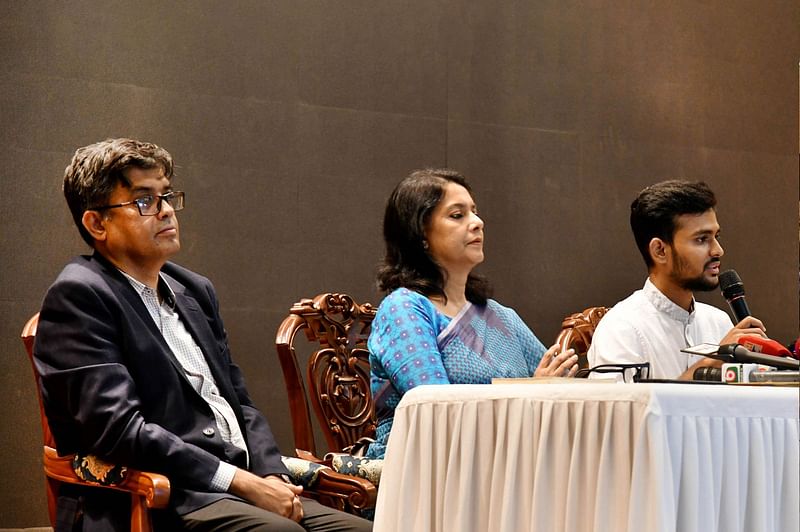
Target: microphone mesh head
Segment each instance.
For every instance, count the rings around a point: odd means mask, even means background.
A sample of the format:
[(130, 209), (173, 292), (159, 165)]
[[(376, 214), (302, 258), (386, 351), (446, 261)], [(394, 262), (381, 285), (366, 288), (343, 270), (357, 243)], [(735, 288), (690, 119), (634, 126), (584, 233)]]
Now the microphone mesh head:
[(731, 299), (732, 297), (743, 296), (745, 293), (742, 281), (735, 270), (728, 270), (719, 274), (719, 283), (723, 296), (727, 299)]

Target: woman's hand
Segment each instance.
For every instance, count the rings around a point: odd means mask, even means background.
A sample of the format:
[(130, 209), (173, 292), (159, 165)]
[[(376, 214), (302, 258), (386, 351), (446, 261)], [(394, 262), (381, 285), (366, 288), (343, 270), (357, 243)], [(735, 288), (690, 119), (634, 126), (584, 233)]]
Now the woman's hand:
[(578, 358), (573, 349), (569, 349), (559, 354), (560, 348), (559, 344), (554, 344), (546, 351), (534, 373), (534, 377), (573, 377), (578, 370)]

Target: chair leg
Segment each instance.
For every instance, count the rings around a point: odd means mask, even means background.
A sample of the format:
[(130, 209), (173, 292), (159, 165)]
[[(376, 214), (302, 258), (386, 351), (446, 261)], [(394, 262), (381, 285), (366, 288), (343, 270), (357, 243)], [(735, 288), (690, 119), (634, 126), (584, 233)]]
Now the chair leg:
[(46, 490), (48, 506), (48, 510), (51, 526), (56, 527), (57, 510), (57, 504), (60, 482), (54, 479), (46, 477)]
[(131, 496), (131, 532), (152, 532), (152, 524), (150, 514), (147, 507), (145, 497), (139, 496)]

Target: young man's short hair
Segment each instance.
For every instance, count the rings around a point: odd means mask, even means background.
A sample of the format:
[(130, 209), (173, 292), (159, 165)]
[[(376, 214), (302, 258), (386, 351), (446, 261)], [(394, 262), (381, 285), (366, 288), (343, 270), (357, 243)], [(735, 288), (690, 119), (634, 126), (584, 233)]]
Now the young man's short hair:
[(677, 180), (668, 180), (650, 186), (641, 191), (631, 205), (630, 224), (638, 247), (648, 268), (653, 267), (653, 261), (649, 251), (649, 243), (655, 237), (671, 244), (677, 227), (677, 217), (687, 214), (701, 214), (716, 207), (716, 197), (706, 183)]

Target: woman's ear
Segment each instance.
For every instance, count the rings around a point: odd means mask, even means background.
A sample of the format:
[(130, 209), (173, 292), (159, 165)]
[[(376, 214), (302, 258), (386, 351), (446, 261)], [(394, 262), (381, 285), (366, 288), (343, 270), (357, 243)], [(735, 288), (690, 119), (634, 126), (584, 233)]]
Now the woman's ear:
[(104, 241), (106, 238), (106, 229), (104, 223), (105, 221), (100, 212), (92, 210), (88, 210), (84, 212), (81, 220), (84, 227), (94, 240), (99, 241)]
[(659, 238), (653, 238), (650, 242), (648, 248), (651, 258), (655, 264), (665, 264), (667, 261), (667, 250), (668, 244)]

